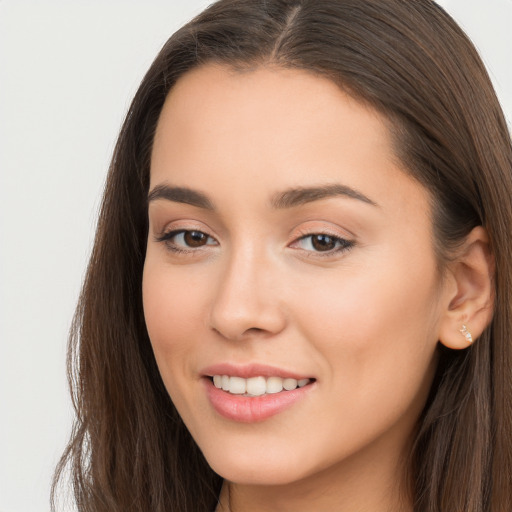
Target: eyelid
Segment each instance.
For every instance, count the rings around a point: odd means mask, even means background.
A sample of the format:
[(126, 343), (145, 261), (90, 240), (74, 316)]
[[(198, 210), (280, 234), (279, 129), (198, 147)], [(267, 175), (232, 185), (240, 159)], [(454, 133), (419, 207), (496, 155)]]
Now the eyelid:
[[(346, 246), (351, 245), (351, 246), (355, 244), (355, 242), (349, 239), (328, 233), (324, 232), (317, 232), (315, 233), (311, 233), (300, 237), (293, 241), (291, 245), (295, 244), (301, 241), (311, 237), (318, 236), (325, 236), (331, 238), (337, 242), (344, 242)], [(309, 251), (314, 252), (322, 253), (323, 251)], [(325, 251), (326, 253), (330, 251)]]
[[(299, 250), (308, 257), (322, 258), (323, 257), (332, 257), (341, 253), (343, 253), (353, 248), (356, 244), (355, 237), (351, 235), (347, 236), (347, 233), (341, 233), (337, 230), (324, 227), (326, 226), (312, 226), (307, 228), (303, 227), (299, 228), (293, 235), (293, 240), (289, 245), (289, 247)], [(323, 251), (318, 251), (292, 247), (305, 239), (316, 235), (326, 236), (334, 239), (337, 243), (341, 241), (341, 245), (329, 250)]]
[(212, 239), (216, 241), (215, 237), (214, 237), (203, 230), (191, 228), (181, 228), (177, 229), (173, 229), (165, 231), (159, 235), (155, 236), (155, 241), (160, 242), (168, 240), (180, 234), (185, 233), (199, 233), (203, 234)]
[[(200, 229), (196, 227), (180, 227), (172, 228), (167, 227), (159, 234), (154, 237), (155, 242), (164, 244), (167, 250), (176, 254), (191, 254), (200, 252), (219, 244), (218, 240), (207, 231), (204, 228)], [(207, 237), (207, 241), (204, 245), (200, 245), (195, 247), (184, 244), (179, 244), (172, 240), (180, 235), (193, 232), (202, 234)], [(214, 240), (214, 244), (209, 243), (209, 240)]]
[(290, 237), (294, 241), (304, 237), (321, 234), (345, 240), (354, 241), (355, 243), (356, 237), (354, 234), (347, 230), (337, 226), (330, 222), (309, 222), (304, 225), (304, 224), (293, 230)]
[(202, 221), (198, 221), (197, 219), (178, 218), (173, 220), (167, 220), (167, 222), (154, 222), (153, 228), (154, 238), (156, 242), (158, 239), (166, 236), (173, 232), (195, 231), (203, 233), (217, 240), (218, 238), (213, 229), (206, 223)]

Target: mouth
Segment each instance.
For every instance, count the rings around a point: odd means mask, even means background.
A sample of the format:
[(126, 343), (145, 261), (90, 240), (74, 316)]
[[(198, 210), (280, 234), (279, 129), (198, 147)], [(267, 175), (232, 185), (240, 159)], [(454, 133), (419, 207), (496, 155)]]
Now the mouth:
[(255, 423), (264, 421), (306, 400), (308, 396), (316, 387), (316, 379), (298, 374), (263, 365), (235, 366), (224, 364), (205, 369), (202, 373), (207, 397), (214, 411), (224, 418), (232, 421), (244, 423)]
[(210, 379), (214, 386), (218, 389), (229, 393), (233, 395), (239, 395), (249, 397), (255, 397), (292, 391), (298, 388), (302, 388), (312, 383), (314, 379), (307, 378), (297, 379), (288, 377), (272, 376), (267, 377), (263, 376), (257, 376), (249, 378), (245, 378), (237, 376), (221, 375), (213, 375)]

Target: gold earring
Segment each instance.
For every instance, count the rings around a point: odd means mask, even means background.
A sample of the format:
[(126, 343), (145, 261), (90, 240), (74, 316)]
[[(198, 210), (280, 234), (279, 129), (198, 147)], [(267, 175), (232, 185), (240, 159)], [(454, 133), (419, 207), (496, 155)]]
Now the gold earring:
[(462, 328), (460, 331), (462, 334), (466, 339), (469, 344), (472, 344), (473, 340), (472, 336), (466, 325), (464, 325), (463, 323)]

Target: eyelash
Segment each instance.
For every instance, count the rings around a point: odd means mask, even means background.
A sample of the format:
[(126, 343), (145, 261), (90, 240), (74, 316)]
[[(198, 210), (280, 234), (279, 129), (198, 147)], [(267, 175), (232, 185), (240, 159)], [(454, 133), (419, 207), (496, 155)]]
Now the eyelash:
[(327, 232), (316, 232), (312, 233), (304, 233), (290, 245), (295, 245), (308, 239), (310, 239), (309, 245), (313, 245), (313, 241), (314, 237), (322, 237), (330, 239), (330, 242), (335, 244), (335, 248), (324, 251), (312, 250), (304, 250), (308, 257), (328, 257), (345, 252), (354, 247), (355, 242)]
[[(170, 251), (180, 254), (189, 254), (201, 250), (205, 247), (214, 245), (218, 245), (218, 241), (214, 244), (208, 244), (208, 240), (215, 240), (214, 238), (199, 230), (187, 229), (174, 230), (164, 233), (160, 236), (154, 239), (158, 242), (163, 242)], [(335, 243), (335, 248), (324, 251), (310, 250), (302, 249), (310, 257), (327, 257), (350, 250), (355, 244), (355, 242), (326, 232), (315, 232), (313, 233), (304, 233), (290, 244), (292, 246), (313, 237), (324, 237), (330, 239), (331, 243)], [(207, 236), (207, 243), (196, 247), (186, 247), (177, 245), (173, 239), (179, 235), (193, 234), (191, 233)], [(311, 240), (310, 244), (314, 244)]]
[(199, 230), (189, 229), (180, 229), (178, 230), (174, 230), (164, 233), (160, 236), (156, 238), (156, 242), (163, 242), (169, 250), (175, 253), (186, 254), (200, 250), (204, 247), (212, 244), (207, 243), (203, 246), (185, 248), (184, 246), (179, 246), (172, 240), (179, 235), (183, 235), (190, 234), (194, 233), (206, 236), (208, 240), (209, 239), (214, 240), (212, 237), (203, 232)]

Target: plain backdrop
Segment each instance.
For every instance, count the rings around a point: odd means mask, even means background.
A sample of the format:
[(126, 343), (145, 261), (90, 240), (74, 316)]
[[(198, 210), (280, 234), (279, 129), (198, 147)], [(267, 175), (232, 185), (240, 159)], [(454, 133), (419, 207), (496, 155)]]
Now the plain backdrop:
[[(206, 0), (124, 1), (86, 0), (51, 1), (0, 0), (0, 480), (0, 512), (41, 512), (49, 510), (48, 496), (52, 471), (65, 444), (71, 426), (71, 409), (65, 374), (65, 350), (67, 334), (91, 247), (98, 206), (110, 157), (123, 116), (141, 78), (159, 49), (171, 33), (210, 3)], [(509, 59), (512, 52), (512, 0), (445, 0), (440, 2), (464, 27), (479, 49), (489, 69), (510, 124), (512, 120), (512, 73)]]

